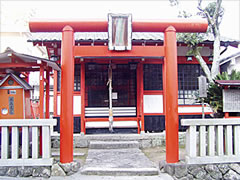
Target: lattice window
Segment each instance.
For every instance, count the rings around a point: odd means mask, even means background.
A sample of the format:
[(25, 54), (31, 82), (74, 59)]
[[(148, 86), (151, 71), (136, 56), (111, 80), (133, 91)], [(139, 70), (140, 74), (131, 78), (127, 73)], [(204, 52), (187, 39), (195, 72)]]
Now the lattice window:
[(162, 64), (144, 64), (143, 68), (144, 76), (144, 90), (163, 90), (162, 75)]
[[(113, 106), (117, 107), (136, 106), (136, 69), (131, 69), (129, 64), (112, 64), (112, 91), (117, 94), (117, 98), (112, 100)], [(107, 83), (108, 81), (108, 64), (86, 64), (86, 93), (88, 107), (108, 107), (109, 101), (109, 96)]]
[(74, 77), (74, 91), (80, 91), (81, 86), (80, 81), (81, 83), (81, 65), (79, 64), (75, 64)]
[[(195, 104), (194, 95), (198, 89), (198, 77), (201, 75), (205, 75), (200, 65), (198, 64), (179, 64), (178, 67), (178, 103), (181, 104)], [(211, 65), (208, 66), (211, 67)]]

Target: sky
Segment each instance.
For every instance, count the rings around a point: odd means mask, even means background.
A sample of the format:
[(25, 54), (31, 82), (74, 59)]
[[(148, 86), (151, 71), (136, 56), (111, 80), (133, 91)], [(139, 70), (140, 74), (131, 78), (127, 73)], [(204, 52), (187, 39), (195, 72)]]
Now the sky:
[[(81, 1), (45, 1), (47, 0), (39, 1), (21, 1), (1, 0), (0, 13), (1, 11), (1, 30), (5, 31), (9, 29), (19, 29), (23, 31), (28, 31), (27, 21), (31, 18), (44, 19), (103, 19), (107, 20), (107, 13), (131, 13), (134, 21), (134, 19), (150, 20), (153, 19), (167, 19), (176, 18), (178, 14), (178, 10), (177, 7), (171, 7), (168, 0), (155, 0), (151, 1), (141, 0), (139, 1), (135, 0), (131, 1), (125, 0), (120, 1), (110, 0), (105, 1), (99, 0), (95, 1), (91, 0), (87, 1), (79, 0)], [(222, 4), (225, 9), (225, 13), (220, 27), (221, 35), (231, 38), (240, 40), (240, 0), (223, 0)], [(179, 8), (195, 14), (197, 11), (197, 0), (180, 0)], [(203, 0), (203, 8), (208, 3), (212, 0)]]
[[(170, 5), (169, 0), (139, 0), (141, 1), (133, 0), (109, 0), (105, 1), (99, 0), (95, 1), (91, 0), (86, 1), (82, 0), (68, 1), (64, 0), (56, 1), (37, 0), (33, 1), (24, 1), (20, 0), (16, 1), (10, 0), (0, 0), (0, 32), (29, 32), (28, 23), (29, 19), (102, 19), (107, 20), (107, 13), (131, 13), (133, 20), (170, 19), (176, 18), (178, 14), (178, 9), (183, 9), (193, 14), (197, 13), (197, 0), (181, 0), (178, 8), (176, 6), (172, 7)], [(220, 28), (221, 36), (223, 36), (237, 40), (240, 40), (240, 0), (223, 0), (222, 4), (225, 9), (225, 13)], [(240, 50), (240, 46), (238, 49), (229, 48), (222, 56), (223, 58)], [(203, 0), (203, 8), (211, 1), (209, 0)]]

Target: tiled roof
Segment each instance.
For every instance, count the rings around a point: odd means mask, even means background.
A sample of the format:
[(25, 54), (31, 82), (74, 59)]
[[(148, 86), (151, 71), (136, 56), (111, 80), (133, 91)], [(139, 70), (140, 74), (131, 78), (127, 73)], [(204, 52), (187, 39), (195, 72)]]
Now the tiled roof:
[[(55, 70), (60, 71), (61, 69), (59, 65), (55, 62), (50, 60), (38, 57), (25, 54), (18, 53), (14, 51), (10, 48), (9, 47), (2, 53), (0, 53), (0, 66), (3, 63), (12, 63), (12, 58), (10, 56), (14, 55), (14, 57), (16, 57), (27, 63), (29, 63), (36, 62), (36, 64), (38, 60), (45, 62), (47, 65), (48, 66), (52, 67)], [(2, 65), (0, 68), (4, 68)]]
[[(75, 34), (74, 32), (75, 39), (76, 41), (87, 40), (108, 40), (108, 36), (107, 32), (83, 32), (76, 32)], [(28, 40), (30, 41), (61, 41), (62, 39), (62, 33), (54, 33), (50, 32), (52, 33), (32, 33), (32, 38)], [(163, 40), (164, 36), (163, 33), (143, 33), (133, 32), (132, 35), (132, 39), (135, 40)]]
[(238, 52), (233, 54), (220, 60), (220, 65), (224, 64), (231, 60), (232, 58), (239, 57), (240, 55), (240, 51)]
[(1, 87), (3, 83), (10, 77), (12, 77), (15, 81), (19, 83), (19, 85), (21, 85), (23, 89), (28, 90), (32, 90), (33, 88), (24, 80), (16, 75), (12, 73), (8, 74), (3, 78), (5, 79), (2, 79), (1, 83), (0, 81), (0, 85)]
[[(107, 41), (108, 40), (108, 36), (107, 32), (76, 32), (75, 34), (74, 32), (75, 40), (76, 41), (83, 41), (90, 40), (94, 41), (99, 40), (103, 40)], [(32, 33), (32, 39), (31, 37), (28, 41), (30, 42), (45, 41), (61, 41), (62, 37), (62, 33), (60, 32), (56, 33), (48, 32), (44, 33)], [(164, 39), (164, 33), (142, 32), (133, 32), (132, 35), (132, 40), (143, 40), (150, 41), (148, 40), (159, 41), (163, 41)], [(240, 42), (239, 40), (235, 40), (230, 38), (222, 37), (221, 36), (221, 41), (225, 43), (232, 43), (239, 44)], [(213, 35), (208, 35), (204, 38), (204, 42), (213, 42), (214, 39)]]
[(240, 86), (240, 80), (215, 80), (216, 82), (217, 83), (223, 86)]

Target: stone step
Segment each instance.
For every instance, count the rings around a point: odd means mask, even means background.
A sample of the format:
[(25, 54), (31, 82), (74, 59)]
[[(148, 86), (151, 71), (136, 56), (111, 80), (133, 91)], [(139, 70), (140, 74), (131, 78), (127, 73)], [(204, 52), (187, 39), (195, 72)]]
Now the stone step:
[[(84, 149), (78, 148), (74, 148), (73, 151), (73, 156), (75, 157), (79, 157), (87, 155), (86, 154), (86, 150)], [(60, 155), (60, 148), (52, 148), (51, 151), (51, 155), (54, 157), (59, 157)]]
[[(73, 152), (73, 156), (84, 156), (85, 154), (86, 153), (77, 152)], [(60, 150), (57, 152), (53, 152), (51, 153), (53, 157), (57, 157), (60, 156)]]
[(111, 168), (93, 167), (87, 167), (89, 168), (84, 168), (81, 172), (81, 174), (88, 175), (94, 175), (117, 176), (154, 176), (159, 174), (157, 168)]
[(89, 148), (92, 149), (118, 149), (135, 148), (139, 148), (139, 142), (137, 141), (90, 141)]
[(151, 176), (158, 175), (159, 172), (157, 167), (148, 159), (140, 149), (136, 148), (128, 148), (126, 149), (89, 149), (88, 154), (88, 156), (84, 165), (81, 170), (81, 174), (88, 175), (92, 175), (125, 176)]

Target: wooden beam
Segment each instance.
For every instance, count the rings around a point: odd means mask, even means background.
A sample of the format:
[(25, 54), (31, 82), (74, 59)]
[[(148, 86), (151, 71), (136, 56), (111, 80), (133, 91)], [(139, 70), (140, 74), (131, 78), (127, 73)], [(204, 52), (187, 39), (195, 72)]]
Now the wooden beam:
[[(179, 32), (206, 32), (208, 25), (208, 24), (207, 20), (203, 19), (158, 19), (160, 20), (148, 21), (133, 21), (132, 24), (132, 28), (133, 32), (164, 32), (167, 27), (171, 26), (175, 27), (176, 31)], [(29, 23), (29, 27), (31, 32), (61, 32), (63, 28), (67, 25), (71, 26), (73, 28), (74, 32), (107, 32), (108, 30), (108, 21), (104, 21), (90, 20), (92, 21), (83, 20), (67, 21), (61, 20), (63, 21), (51, 20), (44, 21), (38, 20), (34, 20), (36, 21), (30, 21)]]
[(104, 58), (113, 57), (140, 57), (138, 58), (145, 57), (163, 57), (164, 55), (164, 47), (162, 46), (133, 46), (131, 51), (112, 51), (108, 50), (108, 46), (75, 46), (74, 49), (74, 56), (81, 57), (106, 57)]

